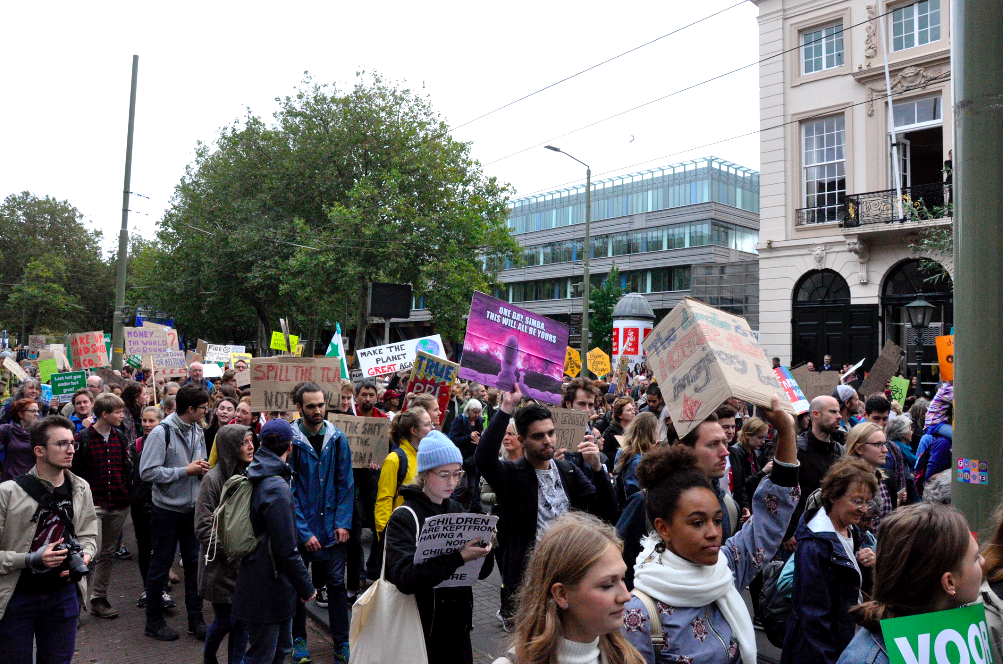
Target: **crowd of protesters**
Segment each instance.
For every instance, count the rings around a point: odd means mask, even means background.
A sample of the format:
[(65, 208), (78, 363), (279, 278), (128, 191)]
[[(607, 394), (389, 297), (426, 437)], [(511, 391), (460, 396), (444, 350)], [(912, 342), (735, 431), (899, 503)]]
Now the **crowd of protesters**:
[[(305, 603), (313, 599), (328, 615), (336, 662), (349, 662), (352, 606), (380, 578), (414, 600), (427, 662), (472, 662), (473, 593), (470, 587), (436, 588), (468, 561), (484, 558), (480, 579), (497, 569), (502, 581), (496, 616), (512, 642), (499, 663), (755, 663), (757, 628), (782, 650), (782, 662), (887, 662), (879, 620), (951, 608), (982, 599), (987, 608), (996, 653), (1003, 647), (1003, 559), (994, 543), (986, 544), (984, 561), (963, 517), (950, 506), (953, 386), (941, 384), (932, 400), (912, 397), (900, 405), (885, 392), (862, 394), (850, 383), (813, 399), (803, 417), (730, 399), (685, 435), (678, 436), (661, 389), (642, 369), (627, 382), (565, 378), (560, 407), (587, 412), (591, 424), (569, 448), (558, 448), (552, 409), (521, 394), (458, 380), (444, 409), (433, 396), (407, 393), (404, 373), (382, 380), (344, 381), (341, 394), (329, 395), (316, 383), (300, 383), (291, 396), (295, 412), (257, 412), (229, 369), (213, 384), (195, 362), (183, 381), (155, 381), (130, 372), (112, 385), (92, 375), (67, 403), (45, 402), (37, 378), (24, 380), (0, 412), (0, 660), (15, 662), (70, 662), (80, 609), (110, 621), (126, 608), (114, 604), (112, 560), (132, 558), (122, 534), (131, 519), (144, 591), (135, 604), (146, 613), (145, 636), (167, 642), (181, 638), (164, 617), (177, 608), (170, 583), (182, 583), (189, 635), (203, 641), (203, 661), (310, 663)], [(471, 512), (498, 516), (495, 536), (415, 564), (416, 537), (431, 516)], [(354, 467), (347, 437), (327, 416), (331, 413), (391, 419), (389, 438), (368, 467)], [(217, 517), (242, 481), (248, 482), (247, 517), (255, 539), (239, 561), (220, 548)], [(212, 604), (211, 625), (202, 616), (205, 601)], [(1003, 516), (993, 539), (1003, 546)], [(752, 612), (741, 595), (752, 594)]]

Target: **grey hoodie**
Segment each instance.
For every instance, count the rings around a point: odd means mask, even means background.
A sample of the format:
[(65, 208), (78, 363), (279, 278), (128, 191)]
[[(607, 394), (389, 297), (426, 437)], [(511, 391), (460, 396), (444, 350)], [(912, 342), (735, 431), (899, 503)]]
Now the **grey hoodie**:
[[(183, 422), (175, 412), (165, 418), (162, 423), (153, 429), (144, 441), (140, 462), (140, 475), (142, 480), (152, 484), (152, 495), (154, 506), (174, 512), (194, 512), (200, 485), (200, 476), (187, 476), (186, 467), (195, 460), (207, 458), (203, 430), (196, 424), (189, 425)], [(171, 428), (170, 445), (165, 444), (164, 426)]]

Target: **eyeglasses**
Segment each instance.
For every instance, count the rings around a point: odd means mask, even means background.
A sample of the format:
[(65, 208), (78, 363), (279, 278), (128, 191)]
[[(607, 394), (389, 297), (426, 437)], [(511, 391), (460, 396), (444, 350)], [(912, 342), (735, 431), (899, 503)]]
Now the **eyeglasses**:
[(865, 445), (878, 447), (880, 448), (884, 448), (888, 447), (886, 442), (874, 443), (867, 442), (869, 443), (865, 443)]
[(443, 480), (447, 480), (451, 478), (458, 481), (465, 475), (465, 471), (461, 470), (451, 473), (448, 471), (442, 471), (435, 473), (437, 477)]
[(38, 408), (34, 409), (27, 409), (23, 412), (26, 414), (37, 414), (40, 412)]
[[(60, 451), (66, 452), (71, 445), (75, 452), (78, 448), (78, 444), (73, 440), (69, 441), (62, 441), (52, 444), (54, 446)], [(46, 444), (49, 445), (49, 443)]]
[(869, 501), (861, 499), (851, 499), (850, 502), (854, 507), (859, 508), (865, 506)]

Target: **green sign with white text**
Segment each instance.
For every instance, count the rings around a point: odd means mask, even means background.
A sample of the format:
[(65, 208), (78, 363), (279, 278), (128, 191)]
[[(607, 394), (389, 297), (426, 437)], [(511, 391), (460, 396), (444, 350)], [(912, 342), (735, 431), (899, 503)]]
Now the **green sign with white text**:
[(981, 602), (956, 609), (885, 620), (880, 623), (883, 636), (891, 664), (995, 664), (989, 642), (984, 606)]
[(68, 403), (71, 399), (74, 392), (78, 389), (86, 387), (86, 371), (78, 371), (76, 372), (57, 373), (51, 375), (51, 382), (54, 397), (58, 397), (62, 403)]

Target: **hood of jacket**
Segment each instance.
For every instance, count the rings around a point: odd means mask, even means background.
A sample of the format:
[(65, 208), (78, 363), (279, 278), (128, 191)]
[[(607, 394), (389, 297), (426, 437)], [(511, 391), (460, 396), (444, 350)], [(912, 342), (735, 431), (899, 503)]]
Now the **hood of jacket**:
[[(856, 570), (826, 513), (825, 525), (816, 530), (809, 527), (809, 523), (821, 512), (825, 512), (824, 506), (820, 505), (808, 507), (804, 513), (795, 533), (795, 538), (799, 543), (803, 540), (814, 539), (829, 542), (831, 549), (830, 555), (833, 562), (848, 568), (856, 574)], [(850, 526), (849, 531), (854, 544), (854, 550), (859, 549), (860, 543), (859, 531), (856, 526)]]
[[(300, 418), (294, 422), (292, 426), (294, 437), (294, 445), (301, 447), (304, 451), (317, 456), (317, 452), (313, 446), (309, 441), (307, 433), (303, 426), (303, 420)], [(317, 433), (323, 433), (323, 440), (322, 449), (340, 431), (335, 424), (327, 420), (323, 420), (321, 430)]]
[(270, 476), (278, 476), (288, 480), (292, 474), (292, 468), (276, 454), (262, 445), (256, 452), (252, 461), (249, 465), (247, 471), (247, 477), (253, 481), (258, 481)]
[(439, 504), (434, 503), (422, 489), (415, 485), (403, 485), (400, 490), (401, 497), (415, 509), (417, 514), (422, 521), (431, 516), (453, 512), (461, 511), (458, 504), (451, 499), (446, 500)]
[(245, 435), (250, 431), (249, 427), (237, 424), (222, 426), (217, 432), (215, 440), (217, 455), (217, 464), (221, 469), (221, 474), (225, 480), (240, 472), (244, 467), (239, 458)]

